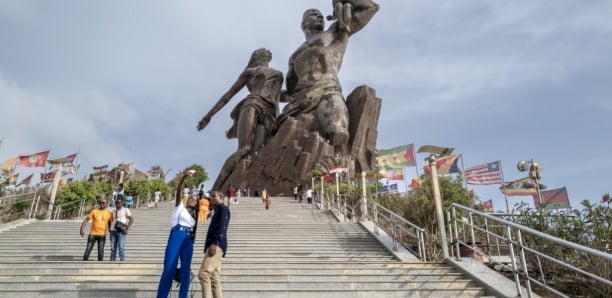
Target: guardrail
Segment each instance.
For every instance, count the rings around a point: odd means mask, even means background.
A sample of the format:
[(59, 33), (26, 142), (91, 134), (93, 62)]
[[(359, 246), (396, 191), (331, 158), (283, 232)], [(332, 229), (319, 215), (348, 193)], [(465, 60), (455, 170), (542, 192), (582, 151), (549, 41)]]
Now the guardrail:
[[(35, 216), (38, 208), (38, 204), (40, 199), (40, 195), (35, 192), (30, 192), (28, 193), (16, 194), (7, 196), (0, 198), (0, 210), (1, 208), (0, 218), (3, 222), (8, 219), (8, 221), (24, 217), (29, 220)], [(29, 204), (29, 208), (16, 208), (18, 205), (24, 203)], [(14, 211), (18, 209), (22, 209), (24, 210)]]
[(393, 240), (393, 249), (397, 251), (399, 243), (416, 256), (423, 262), (427, 261), (425, 246), (425, 230), (422, 228), (408, 221), (387, 208), (371, 200), (367, 200), (367, 207), (374, 223), (374, 230), (375, 234), (378, 234), (378, 228), (385, 230), (385, 232), (391, 236)]
[[(604, 297), (612, 292), (612, 283), (609, 278), (612, 265), (612, 254), (607, 253), (551, 236), (533, 229), (454, 203), (447, 208), (447, 219), (449, 223), (449, 240), (453, 249), (453, 255), (459, 259), (470, 255), (476, 259), (489, 262), (511, 273), (515, 281), (517, 297), (524, 297), (521, 286), (525, 286), (527, 297), (533, 297), (532, 284), (539, 286), (544, 290), (560, 297), (571, 297), (552, 287), (547, 280), (547, 272), (563, 270), (582, 277), (585, 281), (601, 286), (591, 288), (603, 288), (605, 293), (597, 293)], [(599, 266), (607, 269), (606, 273), (593, 272), (595, 268), (579, 268), (577, 259), (588, 259), (595, 267)], [(553, 248), (560, 253), (557, 257), (544, 253), (543, 249)], [(501, 254), (508, 254), (508, 261), (502, 261)]]
[[(379, 235), (379, 228), (383, 230), (392, 238), (393, 244), (392, 250), (396, 251), (399, 249), (399, 245), (403, 245), (406, 249), (416, 256), (423, 262), (427, 261), (425, 246), (425, 230), (410, 222), (383, 206), (370, 199), (371, 200), (367, 200), (369, 213), (374, 224), (374, 234)], [(345, 221), (353, 222), (359, 220), (356, 207), (361, 205), (361, 199), (353, 206), (347, 204), (347, 199), (345, 195), (341, 195), (333, 199), (322, 196), (315, 198), (315, 203), (322, 209), (326, 209), (330, 210), (337, 216)]]

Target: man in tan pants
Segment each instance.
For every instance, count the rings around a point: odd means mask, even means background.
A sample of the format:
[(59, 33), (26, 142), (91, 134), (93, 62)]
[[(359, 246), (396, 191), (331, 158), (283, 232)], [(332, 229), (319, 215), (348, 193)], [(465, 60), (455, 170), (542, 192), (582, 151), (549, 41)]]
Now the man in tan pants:
[(217, 191), (211, 191), (211, 201), (213, 208), (213, 213), (207, 234), (204, 250), (205, 254), (198, 276), (201, 284), (203, 298), (213, 297), (218, 298), (222, 298), (222, 292), (220, 280), (221, 261), (227, 250), (227, 231), (230, 219), (230, 212), (228, 207), (224, 204), (222, 194)]

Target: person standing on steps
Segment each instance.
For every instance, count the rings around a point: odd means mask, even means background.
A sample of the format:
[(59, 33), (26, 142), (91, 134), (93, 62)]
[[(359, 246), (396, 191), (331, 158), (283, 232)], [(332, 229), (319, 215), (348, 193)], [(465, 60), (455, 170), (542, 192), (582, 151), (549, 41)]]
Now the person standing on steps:
[(167, 298), (171, 288), (173, 280), (177, 272), (177, 267), (179, 259), (181, 261), (179, 273), (180, 281), (179, 298), (186, 298), (188, 294), (191, 277), (191, 263), (192, 259), (197, 215), (197, 195), (188, 197), (186, 206), (183, 202), (181, 192), (185, 179), (189, 176), (193, 176), (196, 170), (188, 170), (183, 175), (177, 187), (175, 202), (175, 207), (171, 219), (171, 229), (164, 255), (164, 265), (159, 284), (157, 294), (157, 298)]
[[(134, 220), (131, 212), (128, 208), (123, 206), (124, 204), (124, 199), (118, 197), (115, 202), (115, 209), (113, 213), (114, 219), (111, 225), (110, 230), (111, 250), (110, 261), (115, 261), (117, 252), (119, 249), (119, 255), (120, 261), (125, 261), (125, 238), (128, 233), (129, 228), (132, 226)], [(120, 224), (124, 227), (123, 229), (117, 228)]]
[(222, 291), (220, 279), (221, 261), (226, 254), (227, 250), (227, 232), (230, 220), (230, 211), (228, 207), (224, 205), (223, 194), (217, 191), (211, 191), (211, 202), (213, 206), (213, 213), (207, 234), (204, 249), (205, 255), (198, 275), (201, 285), (203, 298), (213, 297), (218, 298), (222, 298)]
[(107, 229), (111, 221), (113, 221), (113, 214), (107, 210), (107, 200), (102, 197), (99, 201), (99, 207), (92, 210), (83, 221), (80, 228), (80, 234), (82, 238), (84, 235), (84, 229), (89, 221), (92, 220), (90, 231), (88, 236), (86, 249), (83, 257), (83, 261), (88, 261), (91, 252), (95, 243), (97, 243), (98, 251), (98, 261), (103, 261), (104, 251)]

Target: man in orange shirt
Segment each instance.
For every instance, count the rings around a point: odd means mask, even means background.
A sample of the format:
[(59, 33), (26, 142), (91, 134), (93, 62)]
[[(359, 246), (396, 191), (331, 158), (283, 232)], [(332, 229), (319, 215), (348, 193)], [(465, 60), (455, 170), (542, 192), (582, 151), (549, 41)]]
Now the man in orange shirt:
[(91, 211), (87, 216), (82, 223), (80, 230), (81, 237), (84, 237), (84, 229), (86, 226), (88, 221), (92, 221), (90, 232), (89, 231), (87, 246), (83, 257), (83, 261), (87, 261), (95, 243), (97, 242), (98, 248), (98, 261), (103, 261), (105, 243), (107, 230), (109, 226), (109, 223), (113, 221), (113, 214), (107, 210), (107, 201), (103, 197), (99, 202), (99, 207)]

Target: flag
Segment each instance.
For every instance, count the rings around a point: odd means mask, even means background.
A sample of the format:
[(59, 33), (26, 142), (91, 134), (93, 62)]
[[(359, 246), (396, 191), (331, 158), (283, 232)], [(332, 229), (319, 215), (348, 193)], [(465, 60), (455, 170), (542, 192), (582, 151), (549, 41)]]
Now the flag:
[(510, 182), (506, 182), (500, 187), (500, 191), (508, 196), (522, 196), (537, 195), (538, 191), (536, 187), (536, 183), (534, 179), (529, 177), (525, 177), (527, 178), (523, 178)]
[(109, 171), (106, 176), (108, 180), (115, 181), (117, 178), (117, 173), (116, 169), (112, 169), (114, 170)]
[(17, 186), (24, 185), (27, 187), (30, 185), (32, 177), (33, 177), (33, 174), (30, 174), (29, 176), (25, 178), (20, 182), (17, 185)]
[(12, 175), (11, 176), (6, 178), (6, 183), (10, 185), (11, 184), (16, 184), (17, 181), (19, 176), (19, 173), (16, 173)]
[(406, 167), (416, 166), (416, 161), (414, 151), (414, 144), (405, 145), (397, 147), (390, 149), (382, 149), (378, 151), (378, 156), (376, 157), (377, 163), (380, 169), (400, 169)]
[(65, 179), (61, 179), (59, 182), (59, 185), (62, 186), (72, 182), (73, 180), (73, 178), (69, 178)]
[(39, 174), (41, 175), (40, 181), (41, 179), (41, 183), (46, 183), (53, 182), (54, 178), (55, 178), (56, 172), (54, 171), (50, 172), (44, 173)]
[(69, 164), (64, 164), (64, 166), (62, 168), (62, 176), (69, 175), (75, 175), (78, 170), (80, 166), (81, 165), (75, 165), (71, 163)]
[(329, 173), (336, 173), (336, 172), (340, 173), (344, 172), (348, 172), (348, 166), (346, 165), (338, 165), (336, 166), (330, 166), (329, 171)]
[(324, 182), (333, 182), (334, 180), (334, 175), (330, 175), (329, 173), (323, 173), (321, 177), (323, 178)]
[(35, 154), (19, 156), (18, 159), (19, 159), (18, 164), (19, 166), (28, 167), (45, 167), (46, 162), (50, 151), (46, 151), (42, 152), (36, 153)]
[(108, 168), (108, 164), (101, 166), (95, 166), (94, 165), (93, 170), (98, 171), (102, 171)]
[(485, 185), (498, 184), (502, 183), (501, 163), (500, 161), (496, 161), (485, 164), (471, 167), (465, 170), (465, 178), (467, 184), (480, 185)]
[(17, 160), (17, 157), (10, 157), (3, 163), (2, 170), (4, 172), (10, 173), (11, 172), (15, 169)]
[(483, 211), (486, 212), (493, 212), (494, 210), (493, 203), (492, 199), (489, 200), (482, 203)]
[(134, 164), (134, 162), (130, 163), (123, 163), (119, 164), (117, 168), (120, 170), (124, 170), (126, 174), (130, 174), (129, 175), (133, 174), (135, 169)]
[(404, 180), (403, 169), (404, 168), (400, 169), (395, 169), (381, 170), (379, 173), (379, 174), (381, 178), (385, 178), (391, 180)]
[(104, 180), (105, 176), (106, 178), (107, 172), (105, 171), (101, 171), (97, 172), (90, 174), (90, 178), (88, 179), (91, 181), (99, 181)]
[(411, 187), (413, 190), (419, 187), (419, 186), (421, 182), (421, 180), (417, 177), (413, 177), (411, 181)]
[(64, 158), (69, 161), (67, 162), (71, 164), (74, 162), (74, 161), (77, 155), (77, 153), (76, 153), (69, 155)]
[(397, 193), (398, 191), (398, 187), (397, 183), (393, 183), (395, 184), (386, 185), (382, 186), (380, 193), (382, 194), (385, 193)]
[[(561, 188), (541, 191), (542, 203), (545, 204), (545, 209), (549, 210), (553, 209), (557, 209), (570, 208), (569, 199), (565, 186)], [(534, 205), (537, 207), (540, 203), (536, 193), (534, 196)]]
[[(436, 165), (438, 174), (447, 174), (458, 173), (459, 170), (458, 165), (459, 155), (452, 155), (448, 156), (441, 157), (436, 160)], [(430, 174), (431, 170), (428, 164), (423, 167), (425, 174)]]

